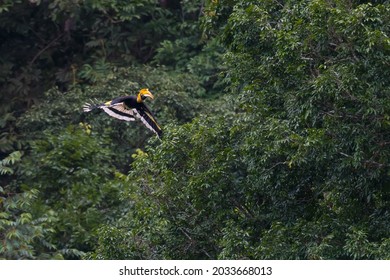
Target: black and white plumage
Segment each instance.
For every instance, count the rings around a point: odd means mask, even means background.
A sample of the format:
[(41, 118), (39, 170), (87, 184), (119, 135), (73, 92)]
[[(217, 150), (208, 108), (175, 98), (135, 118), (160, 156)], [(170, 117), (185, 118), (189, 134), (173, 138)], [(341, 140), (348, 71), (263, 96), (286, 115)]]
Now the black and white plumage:
[(161, 138), (162, 134), (162, 130), (154, 116), (147, 106), (142, 102), (148, 97), (154, 100), (154, 97), (151, 92), (147, 89), (141, 89), (137, 96), (122, 96), (106, 102), (105, 103), (95, 104), (86, 103), (83, 107), (84, 112), (89, 112), (95, 109), (101, 109), (109, 115), (115, 118), (125, 121), (134, 121), (137, 119), (141, 120), (144, 125), (153, 132), (157, 134)]

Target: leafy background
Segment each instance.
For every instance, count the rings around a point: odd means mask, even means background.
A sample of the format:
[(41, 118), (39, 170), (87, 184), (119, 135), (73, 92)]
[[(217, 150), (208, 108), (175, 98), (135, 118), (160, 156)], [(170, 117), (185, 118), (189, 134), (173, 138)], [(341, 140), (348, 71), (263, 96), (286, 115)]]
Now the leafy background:
[[(5, 0), (0, 3), (0, 175), (0, 258), (5, 259), (390, 259), (390, 116), (390, 5), (389, 1), (289, 0), (284, 1), (202, 0), (142, 0), (132, 1), (110, 0)], [(102, 114), (82, 113), (82, 104), (91, 100), (106, 101), (118, 96), (135, 93), (142, 87), (149, 87), (157, 98), (149, 104), (164, 129), (164, 138), (159, 140), (139, 124), (121, 122)]]

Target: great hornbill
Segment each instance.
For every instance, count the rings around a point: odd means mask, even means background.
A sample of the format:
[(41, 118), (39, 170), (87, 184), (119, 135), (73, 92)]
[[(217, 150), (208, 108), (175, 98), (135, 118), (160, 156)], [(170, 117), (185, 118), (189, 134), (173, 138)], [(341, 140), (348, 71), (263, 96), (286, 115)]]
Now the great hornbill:
[(122, 96), (106, 102), (105, 103), (95, 104), (86, 103), (83, 107), (84, 112), (89, 112), (95, 109), (101, 109), (109, 115), (115, 118), (126, 121), (134, 121), (136, 118), (141, 120), (146, 127), (155, 133), (161, 138), (162, 134), (162, 130), (153, 114), (149, 109), (144, 103), (144, 100), (148, 97), (154, 99), (153, 94), (147, 89), (141, 89), (137, 96)]

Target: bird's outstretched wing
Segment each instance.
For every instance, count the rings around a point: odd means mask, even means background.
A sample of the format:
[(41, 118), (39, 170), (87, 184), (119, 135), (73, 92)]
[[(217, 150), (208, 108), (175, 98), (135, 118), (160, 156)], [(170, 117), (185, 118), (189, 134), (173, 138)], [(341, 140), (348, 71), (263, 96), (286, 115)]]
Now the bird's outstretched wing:
[(161, 138), (162, 134), (162, 130), (153, 114), (151, 112), (145, 104), (142, 104), (142, 106), (140, 106), (135, 109), (133, 109), (134, 115), (135, 117), (139, 118), (146, 127), (150, 130), (157, 134), (157, 136)]
[(134, 117), (134, 113), (132, 109), (128, 109), (122, 104), (117, 104), (110, 106), (100, 108), (102, 109), (109, 115), (115, 118), (126, 121), (134, 121), (135, 119)]
[(109, 115), (115, 118), (126, 121), (134, 121), (135, 119), (133, 110), (126, 107), (123, 102), (113, 104), (110, 100), (109, 102), (97, 104), (85, 103), (83, 107), (83, 111), (85, 112), (89, 112), (95, 109), (101, 109)]

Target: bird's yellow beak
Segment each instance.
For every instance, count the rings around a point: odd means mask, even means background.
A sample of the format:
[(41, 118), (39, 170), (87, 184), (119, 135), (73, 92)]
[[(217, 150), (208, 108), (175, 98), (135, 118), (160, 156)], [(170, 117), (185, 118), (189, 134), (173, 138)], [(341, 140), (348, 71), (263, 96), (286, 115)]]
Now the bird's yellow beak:
[(151, 98), (153, 101), (154, 97), (153, 94), (149, 91), (146, 92), (142, 94), (143, 96)]
[(138, 95), (137, 100), (139, 102), (141, 102), (148, 97), (152, 99), (153, 101), (154, 97), (153, 94), (147, 89), (141, 89)]

